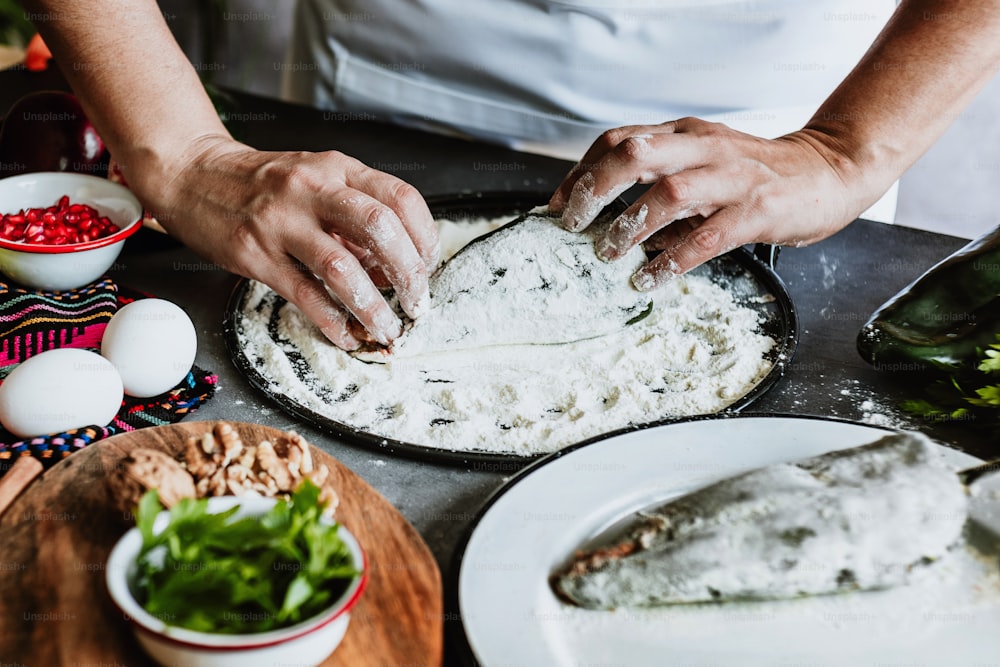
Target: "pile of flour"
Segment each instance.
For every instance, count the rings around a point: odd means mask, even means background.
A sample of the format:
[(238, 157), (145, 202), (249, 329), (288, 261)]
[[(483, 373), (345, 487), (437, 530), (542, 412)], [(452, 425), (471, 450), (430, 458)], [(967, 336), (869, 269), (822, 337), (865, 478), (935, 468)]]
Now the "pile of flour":
[[(648, 317), (607, 336), (558, 346), (504, 346), (397, 360), (387, 365), (366, 363), (332, 346), (300, 312), (261, 283), (250, 283), (237, 322), (239, 345), (251, 365), (270, 383), (269, 390), (329, 419), (367, 433), (429, 448), (531, 455), (550, 452), (585, 439), (623, 427), (659, 419), (718, 412), (743, 396), (766, 375), (773, 365), (768, 356), (776, 341), (760, 332), (758, 311), (735, 301), (731, 292), (697, 272), (675, 279), (654, 293), (654, 310)], [(452, 230), (465, 231), (466, 223), (442, 223), (443, 246), (452, 246)], [(499, 225), (494, 221), (480, 220), (475, 227), (484, 232)]]
[(353, 355), (364, 360), (393, 363), (419, 355), (450, 354), (457, 350), (481, 349), (504, 345), (559, 345), (619, 332), (626, 324), (644, 316), (652, 308), (652, 297), (633, 288), (630, 277), (645, 264), (645, 252), (637, 246), (612, 263), (598, 259), (594, 246), (613, 219), (609, 215), (580, 233), (564, 230), (558, 217), (540, 210), (465, 247), (430, 277), (431, 306), (420, 317), (409, 323), (389, 348)]

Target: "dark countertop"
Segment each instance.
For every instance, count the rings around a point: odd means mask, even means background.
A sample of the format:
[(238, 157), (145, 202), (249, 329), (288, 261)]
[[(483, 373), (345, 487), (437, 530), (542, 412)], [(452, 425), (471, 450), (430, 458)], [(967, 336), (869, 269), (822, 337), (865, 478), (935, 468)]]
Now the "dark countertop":
[[(777, 269), (787, 284), (799, 314), (801, 329), (798, 351), (784, 378), (752, 407), (754, 412), (813, 415), (916, 428), (969, 453), (997, 458), (997, 446), (981, 441), (969, 427), (922, 423), (906, 417), (894, 406), (913, 389), (913, 377), (890, 377), (869, 367), (855, 351), (856, 332), (874, 309), (927, 268), (966, 243), (963, 239), (859, 220), (834, 237), (810, 247), (783, 249)], [(454, 550), (482, 502), (517, 470), (515, 465), (473, 465), (471, 469), (411, 460), (352, 446), (286, 415), (248, 384), (229, 359), (221, 332), (224, 308), (237, 279), (171, 241), (147, 231), (127, 245), (112, 274), (121, 283), (179, 303), (194, 319), (199, 336), (198, 364), (219, 374), (219, 393), (191, 419), (221, 419), (257, 422), (283, 429), (295, 429), (353, 469), (394, 504), (416, 526), (436, 556), (448, 584)], [(570, 166), (567, 162), (430, 134), (248, 96), (238, 96), (245, 119), (238, 122), (244, 142), (263, 149), (340, 150), (413, 183), (426, 196), (479, 191), (553, 190)], [(25, 91), (64, 86), (56, 73), (32, 74), (19, 69), (0, 73), (0, 110), (5, 110)]]

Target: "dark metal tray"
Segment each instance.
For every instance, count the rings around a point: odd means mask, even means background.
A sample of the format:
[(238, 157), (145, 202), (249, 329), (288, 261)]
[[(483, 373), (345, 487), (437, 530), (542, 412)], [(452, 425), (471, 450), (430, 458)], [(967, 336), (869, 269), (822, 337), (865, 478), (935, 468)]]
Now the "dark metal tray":
[[(476, 467), (485, 470), (511, 472), (545, 455), (530, 457), (490, 452), (456, 451), (390, 439), (352, 427), (319, 414), (286, 395), (272, 391), (268, 380), (240, 346), (241, 315), (250, 281), (242, 280), (236, 285), (227, 305), (224, 323), (224, 336), (229, 353), (235, 365), (251, 384), (288, 413), (350, 443), (378, 451), (429, 461)], [(792, 360), (798, 340), (798, 318), (785, 284), (775, 270), (776, 248), (760, 245), (752, 250), (740, 247), (697, 268), (716, 281), (750, 280), (757, 292), (774, 298), (748, 303), (761, 312), (761, 330), (777, 342), (769, 355), (773, 365), (771, 371), (756, 385), (722, 412), (733, 413), (741, 411), (769, 390), (782, 376), (786, 367)], [(470, 217), (497, 217), (508, 215), (513, 218), (547, 201), (549, 194), (537, 192), (492, 192), (462, 194), (427, 198), (428, 205), (436, 217), (455, 219)], [(671, 421), (660, 419), (634, 426), (640, 428)]]

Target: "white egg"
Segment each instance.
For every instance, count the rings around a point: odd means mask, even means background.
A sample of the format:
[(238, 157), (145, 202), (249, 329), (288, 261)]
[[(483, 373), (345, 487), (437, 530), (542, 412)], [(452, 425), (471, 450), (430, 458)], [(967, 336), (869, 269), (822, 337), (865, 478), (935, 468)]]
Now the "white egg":
[(178, 306), (166, 300), (148, 298), (135, 301), (119, 309), (109, 322), (102, 339), (101, 354), (115, 366), (121, 376), (125, 393), (135, 397), (152, 397), (170, 390), (183, 380), (191, 369), (197, 351), (197, 338), (194, 326), (187, 314)]
[(121, 378), (112, 364), (96, 353), (79, 349), (64, 348), (45, 351), (32, 357), (15, 367), (0, 386), (0, 421), (6, 429), (18, 437), (26, 438), (55, 433), (90, 425), (104, 426), (110, 423), (120, 408), (124, 396)]

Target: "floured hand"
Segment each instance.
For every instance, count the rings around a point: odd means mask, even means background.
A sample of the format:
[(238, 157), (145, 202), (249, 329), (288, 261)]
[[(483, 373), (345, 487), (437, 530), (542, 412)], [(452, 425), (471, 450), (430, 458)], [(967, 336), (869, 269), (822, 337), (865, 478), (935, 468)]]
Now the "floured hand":
[(265, 282), (309, 317), (333, 343), (345, 349), (355, 349), (361, 344), (348, 325), (352, 315), (374, 340), (387, 345), (401, 333), (402, 323), (378, 289), (386, 283), (394, 288), (403, 312), (415, 318), (428, 302), (428, 275), (438, 258), (437, 228), (420, 194), (404, 182), (340, 153), (270, 152), (257, 151), (224, 137), (209, 141), (166, 188), (167, 198), (161, 196), (156, 216), (169, 231), (199, 253), (235, 273)]
[(577, 232), (587, 227), (604, 206), (637, 183), (653, 186), (611, 225), (609, 232), (597, 241), (597, 255), (612, 262), (640, 243), (663, 252), (633, 276), (634, 286), (645, 291), (714, 257), (751, 241), (800, 246), (826, 238), (848, 224), (866, 205), (861, 199), (851, 196), (839, 167), (845, 164), (819, 132), (801, 131), (772, 141), (741, 133), (722, 125), (689, 117), (659, 125), (623, 127), (608, 131), (595, 142), (554, 193), (549, 207), (562, 213), (564, 227)]

